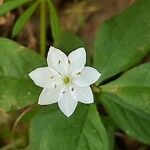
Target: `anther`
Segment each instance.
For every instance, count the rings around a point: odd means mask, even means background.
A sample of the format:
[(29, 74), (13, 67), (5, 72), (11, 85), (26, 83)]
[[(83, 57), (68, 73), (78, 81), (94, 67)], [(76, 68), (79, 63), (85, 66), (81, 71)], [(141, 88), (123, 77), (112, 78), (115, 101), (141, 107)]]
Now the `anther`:
[(52, 79), (55, 77), (53, 76), (49, 77)]
[(67, 92), (65, 91), (61, 92), (64, 94)]
[(74, 88), (71, 88), (71, 91), (74, 91)]
[(80, 72), (79, 72), (75, 75), (80, 75), (82, 73)]
[(71, 64), (71, 62), (68, 58), (68, 64)]

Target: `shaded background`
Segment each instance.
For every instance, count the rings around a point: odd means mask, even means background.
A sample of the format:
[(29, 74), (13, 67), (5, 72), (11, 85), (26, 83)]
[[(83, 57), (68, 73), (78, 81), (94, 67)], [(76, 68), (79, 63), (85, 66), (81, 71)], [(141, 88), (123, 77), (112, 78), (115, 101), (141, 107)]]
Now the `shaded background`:
[[(121, 11), (126, 8), (134, 2), (136, 0), (54, 0), (60, 19), (60, 20), (62, 27), (68, 30), (75, 32), (83, 38), (89, 49), (91, 47), (95, 36), (95, 33), (102, 22), (107, 19), (114, 15), (118, 14)], [(25, 27), (24, 29), (18, 37), (13, 39), (14, 40), (20, 43), (25, 46), (29, 47), (37, 51), (39, 50), (39, 32), (40, 34), (39, 27), (39, 21), (40, 23), (38, 11), (36, 11)], [(20, 7), (14, 11), (11, 11), (11, 13), (8, 13), (6, 17), (0, 17), (0, 36), (3, 37), (11, 38), (12, 40), (12, 30), (15, 23), (18, 17), (21, 15), (25, 8), (25, 6), (21, 7)], [(50, 44), (52, 44), (52, 40), (50, 27), (51, 26), (47, 25), (47, 46), (49, 47)], [(0, 0), (1, 5), (2, 4), (4, 0)]]

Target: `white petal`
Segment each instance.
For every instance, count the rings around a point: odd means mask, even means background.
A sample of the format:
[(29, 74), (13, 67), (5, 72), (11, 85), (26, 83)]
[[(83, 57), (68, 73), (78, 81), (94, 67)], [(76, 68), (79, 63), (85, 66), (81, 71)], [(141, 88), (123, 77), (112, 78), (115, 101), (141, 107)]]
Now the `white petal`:
[(41, 67), (43, 68), (38, 68), (33, 71), (30, 73), (29, 74), (30, 78), (33, 80), (36, 85), (44, 88), (49, 88), (54, 87), (55, 84), (61, 84), (62, 80), (61, 79), (61, 75), (58, 74), (54, 69), (47, 67)]
[(72, 96), (77, 100), (75, 101), (83, 102), (81, 103), (89, 104), (94, 102), (93, 94), (91, 88), (89, 86), (85, 87), (80, 87), (76, 85), (74, 85), (70, 88)]
[(68, 66), (68, 59), (65, 53), (64, 53), (60, 50), (51, 46), (48, 53), (47, 60), (48, 66), (58, 71), (59, 73), (64, 74), (66, 73)]
[(84, 68), (86, 61), (86, 52), (84, 48), (78, 48), (78, 49), (70, 53), (68, 57), (70, 63), (69, 66), (69, 71), (71, 74), (75, 74), (79, 72)]
[(85, 67), (81, 72), (81, 73), (76, 75), (76, 76), (73, 80), (74, 83), (80, 86), (87, 86), (92, 84), (97, 81), (100, 77), (101, 75), (95, 68), (89, 67)]
[(39, 97), (39, 99), (38, 104), (42, 105), (46, 105), (51, 104), (57, 102), (58, 98), (62, 88), (61, 86), (57, 86), (56, 88), (47, 89), (43, 89)]
[(58, 105), (61, 111), (68, 117), (74, 112), (78, 102), (74, 100), (74, 99), (71, 94), (69, 88), (67, 89), (64, 88), (61, 92), (61, 94), (58, 101)]

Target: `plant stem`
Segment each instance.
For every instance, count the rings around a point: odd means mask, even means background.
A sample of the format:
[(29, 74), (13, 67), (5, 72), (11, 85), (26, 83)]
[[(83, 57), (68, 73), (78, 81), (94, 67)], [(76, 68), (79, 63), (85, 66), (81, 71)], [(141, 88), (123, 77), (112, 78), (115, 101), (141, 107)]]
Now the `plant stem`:
[(12, 132), (13, 131), (14, 134), (15, 132), (16, 128), (19, 122), (22, 118), (22, 117), (32, 110), (33, 108), (34, 106), (35, 108), (35, 104), (31, 105), (24, 110), (19, 116), (16, 120), (14, 124), (13, 128)]
[(41, 21), (40, 24), (40, 54), (45, 57), (46, 51), (46, 1), (45, 0), (41, 0), (40, 11), (40, 18), (41, 16), (40, 21)]

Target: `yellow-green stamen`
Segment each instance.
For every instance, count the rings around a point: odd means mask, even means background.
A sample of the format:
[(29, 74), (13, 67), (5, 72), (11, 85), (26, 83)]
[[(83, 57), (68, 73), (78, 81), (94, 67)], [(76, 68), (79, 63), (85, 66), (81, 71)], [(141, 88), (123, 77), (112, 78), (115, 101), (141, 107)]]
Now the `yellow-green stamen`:
[(68, 84), (71, 83), (71, 78), (67, 76), (63, 78), (63, 80), (64, 84)]

